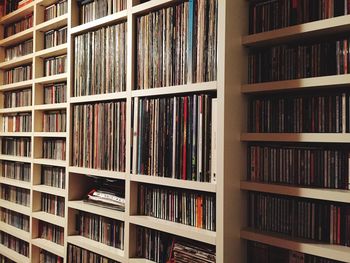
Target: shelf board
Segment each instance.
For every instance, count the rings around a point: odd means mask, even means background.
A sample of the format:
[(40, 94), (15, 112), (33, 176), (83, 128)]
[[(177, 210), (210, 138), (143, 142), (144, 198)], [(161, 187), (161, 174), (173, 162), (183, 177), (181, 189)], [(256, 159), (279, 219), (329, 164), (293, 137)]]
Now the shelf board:
[(147, 260), (149, 259), (139, 258), (130, 258), (129, 261), (131, 263), (156, 263), (155, 261)]
[(321, 244), (314, 241), (295, 239), (290, 238), (282, 235), (277, 234), (273, 234), (250, 230), (251, 229), (245, 229), (241, 231), (241, 238), (248, 240), (260, 242), (265, 244), (299, 252), (332, 259), (341, 261), (346, 262), (350, 262), (350, 248), (345, 246), (334, 245), (326, 244)]
[(31, 112), (32, 110), (32, 106), (25, 106), (23, 107), (18, 107), (8, 108), (4, 108), (0, 109), (0, 114), (14, 113), (27, 112)]
[(60, 16), (49, 20), (42, 23), (38, 25), (36, 25), (36, 29), (37, 31), (46, 32), (54, 29), (58, 29), (67, 25), (68, 21), (68, 15), (67, 13)]
[(21, 205), (16, 203), (11, 202), (1, 199), (0, 200), (0, 207), (2, 207), (16, 212), (30, 216), (31, 212), (31, 208), (26, 206)]
[(242, 181), (241, 184), (241, 190), (254, 191), (258, 192), (271, 193), (282, 195), (293, 196), (314, 199), (332, 201), (337, 202), (350, 203), (350, 190), (331, 189), (315, 188), (311, 188), (292, 186), (277, 184)]
[(1, 132), (0, 135), (0, 137), (31, 137), (31, 132)]
[(51, 110), (66, 109), (68, 107), (68, 103), (57, 103), (55, 104), (47, 104), (35, 105), (34, 108), (36, 110)]
[(65, 43), (60, 45), (45, 49), (35, 52), (35, 55), (36, 57), (45, 58), (57, 56), (59, 56), (67, 53), (67, 43)]
[(173, 234), (179, 236), (195, 240), (214, 245), (216, 244), (216, 232), (202, 229), (182, 224), (151, 217), (147, 216), (129, 216), (130, 223), (141, 226)]
[(64, 246), (62, 246), (51, 241), (41, 238), (32, 239), (32, 245), (43, 249), (54, 254), (64, 258), (65, 256), (65, 251)]
[(118, 12), (95, 20), (75, 27), (71, 28), (70, 32), (72, 36), (73, 35), (83, 34), (84, 33), (101, 27), (106, 26), (117, 23), (121, 21), (126, 20), (127, 16), (127, 10), (123, 10), (123, 11)]
[(242, 133), (241, 136), (241, 141), (248, 142), (252, 141), (265, 142), (307, 142), (330, 143), (350, 143), (350, 134), (338, 133)]
[(21, 162), (30, 163), (32, 159), (30, 158), (32, 157), (26, 157), (10, 155), (0, 155), (0, 160), (4, 160), (11, 161)]
[(13, 179), (5, 177), (0, 177), (0, 183), (1, 183), (5, 184), (22, 188), (27, 189), (31, 189), (31, 183), (29, 182), (19, 180), (15, 179)]
[(241, 88), (241, 92), (246, 94), (251, 93), (267, 92), (276, 91), (282, 91), (299, 89), (314, 88), (325, 88), (335, 86), (339, 87), (344, 86), (348, 86), (350, 82), (350, 74), (345, 74), (341, 75), (337, 75), (317, 77), (298, 79), (278, 81), (266, 82), (250, 84), (244, 84)]
[(33, 53), (30, 54), (18, 57), (15, 58), (8, 61), (7, 61), (0, 63), (0, 69), (7, 69), (16, 67), (22, 65), (27, 64), (31, 62), (33, 62)]
[(32, 189), (35, 191), (43, 193), (50, 194), (58, 196), (65, 197), (66, 195), (66, 190), (61, 188), (48, 186), (46, 185), (33, 185)]
[(217, 83), (218, 82), (215, 81), (211, 82), (207, 82), (191, 84), (181, 85), (177, 86), (165, 87), (148, 89), (138, 90), (133, 90), (132, 93), (132, 97), (158, 96), (173, 94), (185, 93), (192, 92), (215, 91), (217, 88)]
[(26, 263), (30, 263), (30, 259), (27, 257), (21, 254), (20, 254), (13, 250), (1, 244), (0, 245), (0, 250), (2, 255), (6, 257), (15, 262)]
[(0, 91), (8, 91), (18, 89), (26, 88), (28, 87), (32, 87), (33, 82), (32, 78), (31, 80), (28, 80), (14, 83), (2, 85), (0, 87)]
[(180, 188), (193, 190), (194, 189), (198, 191), (210, 192), (215, 193), (216, 191), (216, 184), (210, 183), (193, 181), (177, 179), (170, 178), (164, 177), (153, 176), (143, 175), (130, 175), (130, 180), (136, 182), (151, 184), (162, 185), (164, 186)]
[(78, 201), (69, 201), (68, 204), (69, 208), (86, 212), (91, 213), (102, 216), (115, 219), (120, 221), (124, 221), (125, 219), (125, 214), (126, 213), (115, 210), (97, 206), (95, 205), (90, 204), (86, 202), (80, 200)]
[(40, 220), (46, 222), (59, 226), (64, 228), (65, 226), (65, 218), (42, 211), (38, 211), (40, 212), (34, 212), (32, 213), (32, 217)]
[(35, 83), (40, 84), (47, 84), (56, 83), (60, 82), (67, 81), (67, 73), (64, 73), (60, 74), (49, 76), (37, 78), (35, 79)]
[(0, 222), (0, 227), (1, 231), (3, 231), (9, 234), (27, 242), (30, 242), (31, 238), (30, 232), (25, 231), (18, 228), (10, 225), (3, 222)]
[(137, 5), (132, 7), (132, 14), (142, 14), (146, 13), (168, 6), (172, 5), (173, 3), (180, 2), (179, 0), (150, 0), (150, 1), (140, 4)]
[(126, 99), (127, 95), (127, 92), (118, 92), (116, 93), (109, 93), (96, 95), (92, 95), (75, 97), (70, 97), (69, 101), (72, 103), (76, 104), (77, 103), (88, 103), (100, 101), (105, 101), (121, 99)]
[(112, 171), (95, 169), (79, 167), (70, 166), (68, 169), (70, 173), (75, 173), (80, 174), (91, 175), (101, 177), (117, 179), (125, 180), (126, 174), (127, 173), (121, 172)]
[(0, 24), (8, 24), (17, 21), (21, 18), (33, 12), (34, 8), (34, 0), (30, 3), (29, 3), (22, 7), (0, 18)]
[(349, 18), (350, 20), (350, 15), (341, 16), (312, 22), (302, 24), (274, 30), (266, 32), (259, 33), (242, 37), (242, 44), (249, 47), (255, 47), (265, 45), (278, 44), (284, 42), (301, 39), (302, 38), (309, 38), (327, 34), (331, 34), (348, 31), (350, 29)]
[(127, 261), (124, 256), (124, 251), (121, 250), (101, 243), (84, 237), (82, 236), (68, 236), (67, 241), (67, 243), (74, 245), (106, 257), (119, 262), (127, 262)]
[(50, 166), (53, 166), (66, 167), (67, 161), (63, 160), (48, 159), (42, 158), (35, 158), (33, 161), (33, 163), (38, 164)]
[(58, 0), (36, 0), (37, 5), (45, 6), (45, 7), (58, 2), (56, 1)]
[(11, 46), (16, 44), (17, 43), (22, 42), (31, 38), (33, 38), (33, 34), (34, 30), (33, 28), (34, 27), (30, 28), (15, 34), (4, 39), (0, 40), (0, 46), (5, 47)]
[(67, 137), (68, 132), (34, 132), (34, 137), (56, 138), (63, 138)]

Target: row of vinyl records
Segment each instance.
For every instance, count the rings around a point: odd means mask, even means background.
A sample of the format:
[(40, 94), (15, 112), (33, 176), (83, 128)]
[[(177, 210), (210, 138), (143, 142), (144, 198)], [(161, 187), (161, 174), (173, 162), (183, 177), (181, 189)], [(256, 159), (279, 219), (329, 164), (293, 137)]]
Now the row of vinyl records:
[(58, 111), (52, 111), (44, 112), (43, 117), (43, 131), (46, 132), (65, 132), (66, 130), (66, 122), (67, 124), (66, 115), (66, 111), (64, 110), (60, 110)]
[(0, 208), (0, 218), (1, 222), (3, 222), (7, 224), (15, 227), (28, 232), (30, 231), (30, 220), (29, 216), (16, 212), (9, 210), (5, 208)]
[(9, 24), (4, 26), (4, 38), (6, 38), (16, 34), (32, 27), (33, 27), (33, 22), (34, 18), (33, 17), (33, 13), (32, 13), (28, 15), (27, 15), (21, 19), (16, 22)]
[(13, 68), (5, 71), (4, 78), (4, 84), (10, 84), (22, 81), (24, 81), (32, 79), (32, 64), (28, 64), (30, 65), (26, 65)]
[(67, 43), (67, 26), (60, 28), (51, 30), (44, 33), (44, 47), (45, 49), (60, 45), (66, 43)]
[(64, 103), (67, 101), (67, 84), (65, 83), (57, 83), (53, 84), (44, 86), (44, 96), (43, 100), (44, 104)]
[(248, 109), (248, 131), (259, 133), (335, 133), (350, 132), (350, 127), (349, 94), (338, 91), (332, 91), (332, 93), (324, 93), (318, 92), (318, 95), (309, 94), (307, 95), (271, 95), (268, 97), (254, 97), (249, 100)]
[(29, 89), (24, 89), (12, 91), (8, 91), (3, 93), (4, 95), (4, 108), (23, 107), (32, 105), (32, 91), (29, 87)]
[(281, 196), (279, 195), (254, 192), (248, 193), (248, 217), (249, 227), (263, 231), (273, 232), (283, 234), (297, 238), (303, 238), (326, 243), (346, 246), (350, 246), (350, 208), (347, 204), (301, 198)]
[(283, 263), (340, 263), (342, 262), (331, 259), (324, 258), (303, 253), (285, 249), (271, 246), (258, 242), (248, 241), (247, 252), (247, 263), (270, 263), (274, 262)]
[[(85, 249), (69, 244), (68, 243), (67, 262), (68, 263), (74, 263), (78, 262), (85, 263), (89, 262), (90, 263), (118, 263), (118, 262), (105, 257), (101, 255), (97, 254)], [(52, 263), (60, 263), (64, 261), (62, 261), (55, 261)], [(45, 263), (47, 263), (46, 260)]]
[(8, 248), (13, 250), (22, 255), (28, 257), (29, 255), (29, 243), (22, 240), (16, 237), (6, 233), (2, 231), (0, 231), (0, 244)]
[(85, 237), (96, 241), (112, 247), (118, 248), (124, 251), (124, 222), (101, 216), (85, 212), (80, 211), (76, 216), (76, 220), (77, 230), (78, 234)]
[(139, 185), (138, 192), (138, 214), (143, 215), (150, 216), (162, 219), (209, 230), (214, 231), (216, 230), (216, 200), (214, 194), (197, 192), (182, 190), (171, 188), (167, 188), (148, 185)]
[(74, 77), (74, 83), (73, 96), (81, 96), (126, 91), (127, 43), (126, 38), (127, 32), (127, 25), (125, 22), (112, 26), (104, 27), (100, 29), (76, 36), (75, 39)]
[(39, 258), (39, 263), (62, 263), (64, 262), (62, 257), (56, 255), (49, 252), (45, 250), (41, 249), (40, 251)]
[(68, 12), (68, 1), (66, 0), (62, 0), (45, 7), (44, 12), (44, 21), (47, 21), (65, 14)]
[(41, 193), (41, 211), (46, 212), (50, 214), (56, 215), (62, 217), (66, 216), (65, 215), (65, 202), (64, 197), (62, 197), (54, 195), (49, 194)]
[(33, 39), (29, 39), (21, 43), (5, 48), (5, 61), (8, 61), (14, 59), (18, 57), (24, 56), (32, 53), (33, 51)]
[(181, 3), (174, 6), (155, 11), (137, 18), (137, 78), (136, 89), (144, 89), (186, 84), (216, 80), (217, 76), (217, 10), (217, 0), (192, 0), (192, 1)]
[(216, 117), (217, 105), (217, 100), (210, 95), (206, 94), (199, 95), (195, 95), (160, 98), (145, 98), (135, 99), (134, 110), (134, 132), (137, 136), (134, 143), (135, 173), (141, 174), (205, 182), (216, 183), (216, 150), (211, 147), (215, 145), (212, 141), (212, 134), (215, 138), (216, 130)]
[(29, 163), (14, 162), (10, 161), (1, 160), (0, 162), (1, 170), (1, 176), (4, 177), (12, 179), (21, 180), (21, 181), (30, 182), (31, 167)]
[(350, 13), (350, 0), (322, 0), (324, 1), (316, 0), (305, 0), (301, 1), (287, 0), (264, 0), (262, 1), (251, 1), (249, 7), (249, 33), (254, 34), (304, 23), (346, 15)]
[(41, 183), (44, 185), (50, 186), (58, 188), (65, 189), (66, 176), (65, 175), (65, 168), (60, 167), (48, 166), (42, 165), (41, 168)]
[(258, 49), (251, 49), (248, 56), (248, 83), (258, 83), (272, 81), (280, 81), (285, 80), (332, 75), (346, 74), (350, 72), (350, 68), (349, 37), (331, 37), (326, 40), (318, 39), (306, 42), (286, 44)]
[(65, 160), (66, 158), (66, 143), (65, 139), (55, 139), (51, 138), (49, 139), (43, 139), (43, 150), (42, 155), (43, 153), (43, 158), (53, 159), (58, 160)]
[(67, 55), (61, 55), (63, 56), (52, 57), (44, 59), (44, 76), (51, 76), (53, 75), (65, 73), (67, 70)]
[(18, 114), (4, 115), (2, 118), (1, 132), (30, 132), (32, 128), (32, 121), (31, 114), (29, 113), (19, 113)]
[(80, 23), (83, 24), (106, 16), (126, 9), (127, 7), (127, 0), (78, 0), (78, 1), (80, 5), (79, 11), (80, 19)]
[(3, 138), (0, 140), (1, 148), (1, 154), (10, 155), (21, 156), (26, 157), (30, 157), (31, 153), (31, 142), (30, 138), (17, 138), (5, 137), (7, 138)]
[(38, 229), (39, 233), (39, 237), (45, 239), (63, 246), (64, 244), (64, 228), (45, 222), (40, 220), (38, 224), (39, 224), (39, 228)]
[(0, 185), (0, 191), (1, 199), (4, 200), (18, 204), (29, 207), (30, 205), (30, 190), (9, 185), (1, 184)]

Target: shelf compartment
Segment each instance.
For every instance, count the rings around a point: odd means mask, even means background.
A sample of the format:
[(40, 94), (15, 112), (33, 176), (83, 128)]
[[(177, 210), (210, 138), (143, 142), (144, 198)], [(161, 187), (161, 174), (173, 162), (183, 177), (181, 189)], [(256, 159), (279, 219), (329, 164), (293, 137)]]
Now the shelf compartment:
[(1, 231), (3, 231), (9, 234), (27, 242), (30, 242), (31, 238), (30, 232), (25, 231), (18, 228), (10, 225), (3, 222), (0, 222), (0, 227)]
[(194, 189), (200, 191), (216, 193), (216, 184), (210, 183), (193, 181), (177, 179), (172, 178), (153, 176), (145, 175), (130, 175), (130, 180), (135, 182), (160, 185), (171, 187), (180, 188), (193, 190)]
[(32, 106), (25, 106), (23, 107), (18, 107), (8, 108), (4, 108), (0, 109), (0, 114), (13, 113), (27, 112), (31, 112), (32, 110)]
[(64, 246), (62, 246), (51, 241), (41, 238), (36, 238), (31, 240), (33, 246), (34, 244), (35, 246), (43, 249), (54, 254), (63, 258), (65, 257), (65, 251)]
[(25, 206), (15, 203), (0, 199), (0, 207), (2, 207), (16, 212), (30, 216), (31, 212), (31, 208), (26, 206)]
[(31, 80), (28, 80), (14, 83), (2, 85), (0, 87), (0, 91), (8, 91), (18, 89), (30, 87), (32, 87), (33, 82), (32, 78)]
[(40, 24), (36, 26), (36, 30), (39, 31), (44, 32), (49, 31), (53, 29), (57, 29), (66, 26), (68, 22), (68, 15), (67, 13), (58, 17), (51, 19)]
[(125, 180), (126, 176), (126, 173), (122, 172), (111, 171), (105, 170), (94, 169), (90, 168), (78, 167), (70, 166), (68, 169), (70, 173), (74, 173), (87, 175), (91, 175), (100, 177), (118, 179)]
[(69, 106), (68, 105), (67, 103), (58, 103), (54, 104), (47, 104), (35, 105), (34, 108), (36, 110), (52, 110), (65, 109)]
[(299, 90), (309, 88), (324, 88), (336, 86), (339, 87), (344, 86), (348, 86), (350, 82), (350, 74), (344, 74), (342, 75), (337, 75), (317, 77), (298, 79), (278, 81), (266, 82), (250, 84), (244, 84), (241, 88), (241, 92), (246, 94), (251, 93), (255, 93), (276, 91)]
[(1, 244), (0, 245), (0, 250), (2, 255), (6, 257), (15, 262), (28, 263), (30, 263), (30, 259), (29, 258), (25, 256), (20, 254), (13, 250), (8, 248), (5, 246)]
[(53, 166), (66, 167), (67, 161), (63, 160), (48, 159), (42, 158), (35, 158), (33, 161), (33, 163), (38, 164), (50, 166)]
[(330, 258), (334, 260), (337, 260), (346, 262), (350, 262), (350, 256), (349, 258), (350, 251), (350, 247), (336, 245), (324, 244), (316, 243), (316, 241), (307, 241), (298, 239), (294, 239), (287, 237), (283, 235), (266, 233), (249, 229), (241, 230), (241, 238), (248, 240), (255, 241), (273, 246), (295, 251), (309, 254), (321, 257)]
[(115, 93), (110, 93), (94, 95), (81, 96), (75, 97), (70, 97), (70, 103), (75, 103), (73, 104), (82, 103), (88, 103), (101, 101), (105, 101), (121, 99), (126, 99), (127, 97), (127, 92), (117, 92)]
[(259, 46), (272, 44), (276, 44), (289, 41), (296, 40), (303, 38), (308, 38), (315, 37), (327, 34), (331, 34), (343, 32), (350, 30), (349, 18), (350, 20), (350, 15), (346, 15), (327, 19), (321, 20), (283, 28), (271, 31), (259, 33), (242, 37), (242, 44), (249, 47), (255, 47)]
[(35, 191), (39, 192), (53, 195), (58, 196), (65, 197), (66, 195), (66, 190), (61, 188), (53, 187), (45, 185), (33, 185), (32, 189)]
[(80, 200), (78, 201), (69, 201), (68, 204), (69, 208), (86, 212), (106, 217), (114, 219), (121, 221), (125, 221), (125, 213), (123, 212), (94, 205), (88, 203)]
[(36, 57), (45, 58), (57, 56), (59, 56), (67, 53), (67, 43), (63, 44), (49, 48), (45, 49), (35, 52), (35, 55)]
[(18, 33), (1, 40), (0, 41), (0, 46), (5, 47), (17, 44), (17, 43), (22, 42), (31, 38), (33, 38), (33, 34), (34, 30), (33, 27), (28, 29), (27, 29)]
[(59, 138), (64, 138), (66, 137), (68, 133), (66, 132), (34, 132), (34, 137), (38, 137)]
[(31, 137), (31, 132), (1, 132), (0, 135), (0, 137)]
[(51, 76), (41, 77), (36, 79), (35, 82), (35, 83), (40, 84), (47, 84), (56, 83), (60, 82), (67, 81), (67, 73), (61, 73), (63, 74), (59, 74)]
[(63, 228), (65, 227), (65, 218), (42, 211), (38, 211), (40, 212), (34, 212), (32, 213), (32, 217), (42, 221), (46, 222), (59, 226)]
[(0, 177), (0, 183), (5, 184), (22, 188), (27, 189), (31, 189), (31, 183), (29, 182), (19, 180), (15, 179), (8, 178), (4, 177)]
[(29, 54), (24, 56), (22, 56), (12, 59), (11, 60), (0, 63), (0, 69), (7, 69), (16, 67), (22, 65), (27, 64), (33, 61), (33, 53)]
[(241, 136), (241, 141), (246, 142), (307, 142), (328, 143), (350, 143), (350, 134), (338, 133), (242, 133)]
[(56, 0), (36, 0), (37, 5), (45, 6), (45, 7), (55, 3), (58, 1)]
[(218, 82), (215, 81), (211, 82), (206, 82), (191, 84), (167, 87), (154, 88), (150, 89), (134, 90), (132, 92), (132, 97), (137, 97), (156, 96), (160, 96), (164, 95), (194, 92), (216, 91), (217, 89), (217, 83)]
[(8, 24), (16, 21), (21, 17), (23, 17), (33, 12), (35, 3), (34, 4), (35, 0), (32, 1), (32, 2), (6, 15), (1, 18), (0, 19), (0, 24)]
[(82, 236), (68, 236), (67, 241), (67, 243), (77, 246), (90, 251), (119, 262), (127, 262), (127, 260), (124, 256), (124, 251), (121, 250), (113, 247), (108, 246), (99, 242), (86, 238)]
[(350, 203), (350, 190), (332, 189), (311, 188), (292, 186), (277, 184), (242, 181), (241, 184), (241, 190), (252, 191), (277, 194), (289, 196), (293, 196), (307, 198), (330, 201), (339, 202)]
[(164, 220), (147, 216), (129, 216), (130, 223), (164, 232), (166, 232), (175, 235), (180, 236), (191, 239), (214, 245), (216, 244), (216, 232), (198, 228), (182, 224)]
[(150, 0), (150, 1), (140, 4), (133, 6), (132, 10), (132, 14), (140, 14), (147, 13), (152, 11), (157, 10), (164, 7), (172, 5), (177, 2), (179, 2), (179, 0)]
[(31, 163), (31, 157), (14, 156), (12, 155), (0, 155), (0, 160), (13, 161), (20, 162)]

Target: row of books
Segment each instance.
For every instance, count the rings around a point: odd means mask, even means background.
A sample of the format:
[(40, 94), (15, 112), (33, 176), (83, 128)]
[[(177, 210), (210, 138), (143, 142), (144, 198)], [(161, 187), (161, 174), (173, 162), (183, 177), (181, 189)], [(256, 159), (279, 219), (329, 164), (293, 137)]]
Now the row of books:
[(22, 0), (8, 0), (0, 2), (1, 10), (2, 10), (1, 15), (4, 16), (18, 9), (18, 3)]
[(33, 52), (33, 39), (30, 39), (15, 45), (5, 48), (5, 61), (7, 61), (23, 56), (30, 54)]
[(4, 246), (17, 252), (18, 253), (27, 257), (29, 257), (29, 243), (22, 240), (16, 237), (6, 233), (2, 231), (0, 231), (0, 244)]
[(305, 0), (301, 1), (287, 0), (264, 0), (262, 1), (251, 1), (249, 8), (249, 33), (254, 34), (268, 31), (309, 22), (321, 20), (349, 14), (350, 10), (350, 0), (340, 0), (342, 1), (334, 0)]
[(349, 95), (338, 91), (331, 94), (324, 94), (320, 93), (316, 95), (295, 95), (281, 96), (255, 97), (250, 99), (248, 109), (248, 131), (259, 133), (341, 133), (349, 130), (350, 124), (348, 120), (350, 119), (349, 104)]
[(134, 150), (136, 173), (141, 174), (205, 182), (216, 183), (215, 158), (215, 152), (212, 148), (212, 133), (215, 133), (216, 125), (212, 123), (216, 121), (216, 99), (211, 96), (206, 94), (200, 95), (196, 95), (169, 97), (165, 98), (136, 98), (134, 106), (134, 134), (136, 134)]
[(349, 73), (350, 68), (349, 65), (350, 58), (349, 51), (349, 37), (344, 37), (340, 39), (314, 40), (311, 42), (286, 44), (259, 49), (250, 50), (248, 57), (248, 83), (256, 83), (272, 81), (278, 81), (323, 76)]
[(106, 27), (77, 36), (75, 38), (74, 77), (74, 85), (73, 96), (82, 96), (125, 91), (126, 87), (127, 47), (126, 43), (127, 27), (126, 23), (122, 23), (115, 25)]
[(18, 156), (29, 157), (31, 156), (31, 142), (30, 138), (17, 138), (5, 137), (7, 138), (2, 138), (0, 142), (1, 146), (1, 154)]
[(67, 26), (65, 26), (65, 27), (48, 31), (44, 33), (44, 47), (45, 49), (60, 45), (66, 43), (67, 43)]
[(181, 3), (177, 5), (152, 12), (148, 14), (137, 18), (137, 78), (136, 89), (145, 89), (178, 85), (216, 80), (217, 76), (217, 0), (194, 0), (187, 2)]
[(30, 132), (32, 129), (32, 122), (31, 113), (17, 113), (19, 114), (4, 115), (2, 119), (2, 126), (1, 128), (2, 132)]
[(52, 57), (44, 59), (44, 76), (51, 76), (53, 75), (65, 73), (67, 70), (67, 55), (61, 55), (63, 56)]
[(74, 245), (68, 244), (67, 261), (69, 263), (74, 263), (78, 262), (85, 263), (118, 263), (118, 262), (107, 258), (101, 255), (92, 252)]
[(66, 125), (67, 121), (66, 116), (66, 111), (64, 110), (60, 110), (56, 111), (48, 111), (44, 112), (43, 117), (43, 131), (46, 132), (66, 132)]
[(183, 224), (205, 229), (208, 230), (215, 231), (216, 227), (216, 202), (215, 195), (207, 193), (202, 193), (177, 189), (160, 187), (149, 185), (139, 185), (138, 192), (138, 214), (143, 215), (150, 216)]
[(45, 7), (44, 12), (44, 21), (47, 21), (65, 14), (68, 12), (68, 1), (66, 0), (62, 0)]
[(2, 184), (1, 183), (0, 188), (1, 199), (14, 203), (29, 207), (30, 205), (30, 190), (9, 185)]
[(80, 7), (79, 9), (80, 19), (81, 24), (83, 24), (112, 14), (126, 9), (127, 5), (127, 0), (78, 0)]
[(51, 166), (42, 165), (41, 168), (41, 184), (58, 188), (65, 189), (66, 178), (65, 173), (65, 168), (61, 167), (57, 167)]
[[(2, 255), (0, 255), (0, 263), (17, 263), (13, 261), (6, 257)], [(1, 5), (0, 7), (0, 16), (2, 14)]]
[(72, 159), (72, 165), (75, 166), (124, 172), (125, 170), (126, 130), (126, 101), (114, 102), (77, 105), (73, 105), (73, 128)]
[(15, 22), (4, 26), (4, 38), (6, 38), (33, 27), (33, 13), (32, 13), (28, 15), (27, 15), (21, 19)]
[(248, 145), (248, 151), (247, 162), (248, 180), (256, 182), (272, 183), (287, 184), (301, 186), (338, 189), (350, 189), (350, 184), (349, 161), (350, 155), (348, 149), (338, 149), (335, 147), (306, 146), (270, 145), (261, 145)]
[(249, 207), (248, 212), (249, 226), (255, 229), (283, 234), (293, 237), (303, 238), (338, 245), (350, 246), (350, 208), (347, 204), (292, 197), (281, 196), (273, 194), (269, 194), (254, 192), (249, 192)]
[(85, 212), (80, 211), (77, 217), (77, 226), (79, 226), (78, 231), (79, 235), (83, 236), (96, 241), (112, 247), (118, 248), (122, 250), (124, 249), (124, 222), (101, 216)]
[(21, 181), (30, 182), (31, 174), (31, 167), (29, 163), (25, 163), (9, 161), (2, 160), (1, 163), (1, 176), (6, 178), (19, 180)]
[(54, 195), (49, 194), (41, 193), (41, 211), (46, 212), (50, 214), (56, 215), (62, 217), (66, 216), (65, 215), (65, 202), (64, 197), (62, 197)]
[(32, 78), (32, 64), (28, 64), (30, 65), (21, 66), (7, 70), (5, 71), (4, 78), (4, 84), (10, 84), (22, 81), (31, 80)]
[(44, 104), (64, 103), (67, 101), (67, 85), (64, 81), (64, 83), (56, 83), (44, 86), (44, 99), (43, 97)]
[(45, 250), (41, 249), (40, 251), (39, 258), (39, 263), (62, 263), (64, 262), (62, 257), (56, 255), (49, 252)]
[(39, 230), (39, 237), (45, 239), (63, 246), (64, 244), (64, 228), (45, 222), (40, 220), (39, 223), (38, 232)]
[(22, 90), (8, 91), (3, 93), (4, 95), (4, 108), (23, 107), (32, 105), (32, 90), (30, 89), (20, 89)]
[(285, 249), (271, 246), (257, 242), (248, 241), (248, 245), (247, 254), (247, 259), (249, 263), (268, 263), (272, 262), (285, 263), (342, 263), (336, 260), (319, 257)]
[(5, 208), (0, 208), (0, 221), (10, 225), (22, 230), (29, 232), (30, 228), (30, 220), (29, 216), (13, 211), (9, 210)]
[(45, 138), (43, 141), (43, 158), (59, 160), (66, 160), (66, 143), (65, 139), (55, 138)]

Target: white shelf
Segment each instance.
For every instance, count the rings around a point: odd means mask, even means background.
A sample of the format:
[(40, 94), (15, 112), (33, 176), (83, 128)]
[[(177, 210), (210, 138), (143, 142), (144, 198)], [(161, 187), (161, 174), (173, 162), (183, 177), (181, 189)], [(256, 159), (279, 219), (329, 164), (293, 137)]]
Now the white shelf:
[(35, 105), (34, 108), (36, 110), (53, 110), (66, 109), (68, 107), (68, 103), (57, 103), (55, 104), (47, 104)]
[(31, 208), (26, 206), (25, 206), (15, 203), (0, 199), (0, 207), (2, 207), (16, 212), (30, 216), (31, 212)]
[(43, 249), (54, 254), (64, 258), (65, 256), (65, 250), (64, 246), (62, 246), (51, 241), (41, 238), (34, 238), (36, 239), (32, 239), (32, 245)]
[(0, 114), (14, 113), (27, 112), (31, 112), (32, 110), (32, 106), (25, 106), (23, 107), (18, 107), (8, 108), (4, 108), (0, 109)]
[(33, 133), (29, 132), (1, 132), (0, 135), (0, 137), (31, 137), (31, 134)]
[(34, 80), (25, 80), (27, 81), (22, 81), (14, 83), (2, 85), (0, 87), (0, 91), (7, 91), (19, 89), (25, 88), (32, 87), (33, 81)]
[(3, 222), (0, 222), (0, 227), (1, 231), (3, 231), (9, 234), (27, 242), (30, 242), (31, 238), (31, 236), (29, 232), (22, 230), (16, 227), (10, 225)]
[(58, 29), (62, 27), (67, 26), (68, 19), (68, 15), (67, 13), (58, 17), (51, 19), (40, 24), (36, 26), (36, 30), (38, 31), (45, 32), (49, 31), (53, 29)]
[(33, 28), (34, 27), (30, 28), (15, 34), (4, 39), (0, 40), (0, 46), (3, 47), (7, 47), (13, 45), (14, 45), (17, 43), (22, 42), (31, 38), (33, 38)]
[(68, 170), (69, 170), (70, 173), (75, 173), (80, 174), (91, 175), (101, 177), (117, 179), (125, 180), (126, 174), (123, 172), (110, 171), (106, 170), (101, 170), (89, 168), (79, 167), (69, 166)]
[(117, 92), (115, 93), (110, 93), (95, 95), (91, 95), (75, 97), (70, 97), (70, 103), (76, 104), (77, 103), (88, 103), (101, 101), (105, 101), (121, 99), (126, 99), (127, 95), (127, 93), (125, 92)]
[(132, 14), (140, 14), (147, 13), (151, 11), (159, 9), (163, 7), (168, 6), (172, 4), (177, 2), (177, 0), (150, 0), (150, 1), (140, 4), (137, 5), (132, 8)]
[(30, 158), (32, 157), (25, 157), (10, 155), (0, 155), (0, 160), (14, 161), (19, 162), (23, 162), (30, 163), (32, 159)]
[(51, 159), (37, 158), (36, 157), (33, 161), (33, 163), (38, 164), (50, 166), (53, 166), (66, 167), (67, 163), (67, 161)]
[(8, 24), (16, 21), (20, 18), (25, 16), (33, 12), (34, 8), (34, 1), (36, 0), (34, 0), (30, 3), (29, 3), (22, 7), (0, 18), (0, 24)]
[(28, 64), (33, 62), (33, 54), (29, 54), (27, 55), (18, 57), (11, 60), (0, 63), (0, 69), (7, 69), (16, 67), (21, 65)]
[(31, 189), (31, 183), (15, 179), (8, 178), (4, 177), (0, 177), (0, 183), (5, 184), (22, 188), (27, 189)]
[(268, 142), (309, 142), (330, 143), (350, 143), (350, 133), (346, 134), (338, 133), (243, 133), (241, 136), (241, 141), (247, 142), (251, 141)]
[(6, 257), (15, 262), (22, 263), (31, 263), (29, 258), (22, 255), (13, 250), (8, 248), (5, 246), (1, 244), (0, 245), (0, 250), (2, 255)]
[(131, 263), (156, 263), (156, 262), (146, 259), (142, 258), (130, 258), (129, 261)]
[(45, 185), (33, 185), (32, 189), (35, 191), (43, 193), (50, 194), (58, 196), (65, 197), (66, 195), (66, 190), (61, 188), (53, 187)]
[(59, 226), (64, 228), (65, 226), (65, 218), (45, 212), (41, 211), (37, 212), (33, 212), (32, 214), (32, 217), (40, 220), (46, 222)]
[(35, 52), (35, 55), (36, 57), (45, 58), (57, 56), (59, 56), (67, 53), (67, 43), (63, 44), (49, 48), (45, 49)]
[(68, 133), (66, 132), (34, 132), (34, 137), (38, 137), (53, 138), (64, 138), (66, 137)]
[(37, 78), (35, 79), (35, 83), (40, 84), (48, 84), (62, 82), (67, 81), (67, 73), (63, 73), (61, 74), (60, 74), (49, 76)]
[(151, 217), (147, 216), (130, 216), (130, 223), (141, 226), (161, 231), (169, 233), (191, 239), (214, 245), (216, 244), (216, 232), (202, 229), (182, 224), (164, 220)]

